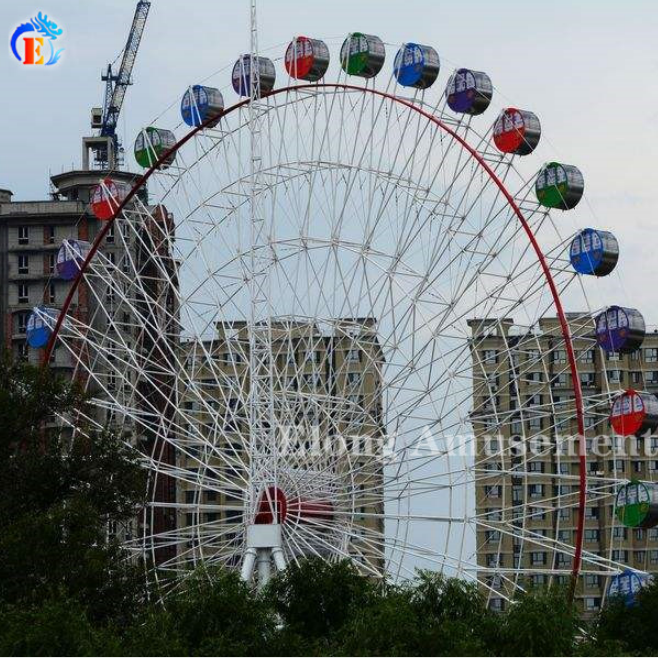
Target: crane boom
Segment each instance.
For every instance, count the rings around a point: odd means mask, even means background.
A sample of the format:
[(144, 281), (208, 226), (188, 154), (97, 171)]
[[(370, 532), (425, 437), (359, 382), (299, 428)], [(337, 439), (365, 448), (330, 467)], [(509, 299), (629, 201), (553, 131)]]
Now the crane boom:
[(132, 72), (143, 34), (151, 3), (147, 0), (138, 0), (128, 38), (126, 43), (118, 72), (114, 74), (112, 70), (112, 64), (108, 64), (107, 72), (102, 76), (102, 80), (106, 82), (104, 101), (102, 112), (102, 123), (100, 132), (101, 136), (110, 137), (114, 144), (114, 152), (119, 154), (119, 145), (116, 131), (119, 116), (124, 100), (127, 88), (132, 82)]

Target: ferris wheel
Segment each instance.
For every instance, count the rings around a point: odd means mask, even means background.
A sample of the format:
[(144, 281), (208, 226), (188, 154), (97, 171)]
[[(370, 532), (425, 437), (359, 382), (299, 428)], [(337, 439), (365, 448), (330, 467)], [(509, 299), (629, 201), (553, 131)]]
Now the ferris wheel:
[[(603, 432), (611, 414), (646, 427), (658, 421), (648, 395), (626, 392), (626, 403), (609, 385), (590, 393), (581, 383), (590, 353), (636, 351), (646, 331), (640, 312), (622, 306), (592, 308), (586, 293), (592, 279), (612, 273), (620, 251), (613, 234), (599, 229), (569, 230), (562, 219), (584, 196), (584, 178), (575, 165), (531, 161), (543, 131), (536, 113), (515, 107), (495, 108), (494, 85), (486, 73), (461, 67), (445, 75), (434, 47), (413, 43), (391, 46), (372, 34), (350, 33), (341, 45), (299, 35), (282, 53), (259, 52), (253, 16), (252, 45), (216, 87), (195, 84), (183, 92), (179, 116), (165, 113), (136, 137), (134, 158), (146, 171), (133, 189), (107, 176), (91, 195), (91, 210), (105, 224), (92, 244), (69, 238), (60, 249), (57, 272), (72, 283), (63, 309), (36, 308), (27, 331), (34, 347), (63, 347), (74, 357), (77, 375), (89, 389), (97, 413), (86, 420), (103, 428), (109, 422), (139, 453), (149, 473), (149, 503), (126, 546), (146, 558), (158, 580), (171, 583), (203, 564), (239, 569), (245, 579), (265, 584), (273, 571), (309, 556), (349, 560), (372, 577), (401, 580), (423, 567), (479, 582), (492, 601), (509, 599), (532, 580), (595, 574), (608, 577), (624, 569), (614, 558), (583, 547), (587, 506), (614, 499), (626, 479), (615, 472), (587, 479), (586, 438), (568, 439)], [(119, 258), (109, 258), (102, 250), (109, 237), (121, 247)], [(86, 318), (78, 311), (83, 290), (91, 312)]]

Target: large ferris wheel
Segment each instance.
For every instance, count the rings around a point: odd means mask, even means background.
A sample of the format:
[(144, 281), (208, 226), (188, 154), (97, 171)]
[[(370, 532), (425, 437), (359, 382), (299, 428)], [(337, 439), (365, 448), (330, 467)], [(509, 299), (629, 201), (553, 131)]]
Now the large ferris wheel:
[[(619, 251), (614, 235), (602, 230), (563, 231), (560, 212), (575, 208), (584, 194), (584, 177), (573, 164), (530, 162), (543, 130), (534, 112), (513, 107), (494, 109), (494, 88), (488, 74), (460, 67), (440, 86), (440, 58), (432, 47), (409, 42), (393, 48), (374, 35), (350, 33), (334, 58), (331, 42), (299, 36), (271, 60), (259, 51), (253, 13), (251, 50), (235, 62), (228, 86), (238, 98), (225, 104), (222, 88), (194, 84), (183, 95), (178, 120), (164, 114), (135, 139), (135, 159), (146, 171), (132, 190), (107, 176), (94, 191), (90, 208), (104, 224), (94, 243), (65, 240), (58, 258), (59, 275), (72, 283), (63, 309), (36, 308), (27, 331), (34, 345), (68, 349), (99, 413), (86, 420), (101, 427), (109, 422), (138, 451), (150, 475), (149, 501), (128, 547), (146, 558), (158, 579), (177, 579), (202, 563), (238, 568), (245, 579), (266, 583), (272, 571), (309, 556), (353, 561), (365, 574), (398, 580), (426, 567), (480, 582), (492, 598), (510, 598), (532, 578), (614, 574), (624, 568), (609, 556), (583, 549), (587, 504), (613, 498), (626, 480), (614, 473), (586, 482), (586, 436), (614, 418), (646, 426), (657, 419), (652, 398), (638, 391), (589, 393), (581, 386), (586, 355), (594, 351), (632, 352), (641, 345), (645, 327), (640, 313), (626, 307), (591, 308), (587, 280), (613, 271)], [(106, 257), (102, 248), (109, 235), (122, 246), (120, 259)], [(82, 289), (90, 300), (88, 317), (77, 312)], [(555, 395), (554, 382), (564, 381), (565, 395)]]

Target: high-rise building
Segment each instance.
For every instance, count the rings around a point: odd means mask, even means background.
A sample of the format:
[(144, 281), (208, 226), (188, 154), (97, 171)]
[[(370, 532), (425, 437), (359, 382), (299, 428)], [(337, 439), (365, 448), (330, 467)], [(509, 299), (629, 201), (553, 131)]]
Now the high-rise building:
[[(77, 170), (56, 175), (50, 178), (54, 189), (51, 200), (13, 201), (11, 191), (0, 191), (0, 314), (2, 321), (0, 328), (0, 344), (17, 355), (34, 363), (40, 362), (41, 350), (30, 350), (26, 343), (26, 327), (28, 318), (34, 306), (43, 305), (54, 308), (61, 308), (71, 283), (58, 278), (56, 268), (57, 253), (64, 239), (76, 239), (91, 243), (102, 225), (89, 210), (89, 191), (104, 177), (104, 172)], [(83, 322), (88, 321), (94, 304), (86, 284), (82, 283), (73, 301), (73, 308)], [(118, 259), (120, 249), (111, 230), (101, 248), (111, 259)], [(61, 368), (73, 368), (71, 358), (60, 349), (56, 349), (51, 359), (51, 366)], [(130, 184), (139, 176), (128, 172), (114, 172), (112, 177)], [(146, 191), (141, 194), (146, 201)]]
[[(321, 554), (327, 551), (352, 555), (370, 573), (383, 571), (383, 469), (381, 457), (382, 417), (381, 381), (382, 355), (371, 320), (358, 319), (337, 330), (323, 332), (311, 322), (276, 321), (272, 326), (274, 412), (278, 449), (288, 451), (275, 477), (287, 500), (287, 514), (293, 525), (302, 524), (301, 539), (291, 542), (288, 550)], [(185, 366), (191, 383), (181, 393), (181, 430), (177, 463), (182, 484), (178, 489), (178, 565), (184, 568), (209, 558), (235, 565), (241, 560), (246, 520), (243, 515), (249, 491), (245, 485), (249, 462), (249, 334), (246, 322), (220, 322), (215, 339), (182, 343)]]
[[(579, 465), (573, 383), (558, 319), (545, 317), (534, 328), (519, 327), (510, 319), (470, 320), (473, 373), (473, 426), (475, 434), (476, 512), (479, 520), (477, 536), (477, 566), (490, 589), (486, 589), (492, 608), (502, 609), (515, 584), (540, 586), (555, 582), (567, 583), (572, 566), (572, 552), (578, 519)], [(649, 572), (658, 572), (658, 529), (626, 528), (615, 518), (615, 494), (621, 480), (655, 480), (658, 473), (658, 438), (615, 437), (609, 422), (611, 396), (630, 388), (658, 394), (658, 332), (648, 331), (641, 349), (629, 354), (607, 353), (598, 348), (590, 314), (568, 314), (585, 406), (584, 417), (588, 483), (583, 552), (583, 569), (576, 595), (585, 614), (601, 608), (614, 563)]]

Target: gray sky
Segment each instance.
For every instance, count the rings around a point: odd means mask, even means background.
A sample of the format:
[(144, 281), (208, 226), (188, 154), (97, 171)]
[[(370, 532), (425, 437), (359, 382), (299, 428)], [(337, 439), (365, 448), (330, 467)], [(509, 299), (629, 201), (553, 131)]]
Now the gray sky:
[[(655, 300), (657, 203), (658, 121), (658, 3), (654, 0), (553, 0), (549, 2), (505, 0), (406, 0), (394, 2), (383, 0), (261, 0), (259, 7), (261, 49), (280, 44), (273, 52), (281, 56), (289, 39), (298, 33), (334, 41), (353, 31), (372, 32), (391, 44), (412, 41), (434, 45), (442, 58), (442, 86), (448, 72), (458, 65), (485, 71), (492, 77), (498, 98), (536, 112), (543, 123), (542, 142), (534, 155), (539, 162), (556, 159), (578, 165), (586, 176), (586, 198), (575, 211), (561, 215), (570, 228), (592, 226), (611, 229), (621, 241), (622, 259), (615, 275), (589, 286), (593, 305), (621, 302), (641, 309), (649, 321), (658, 322)], [(3, 94), (0, 128), (0, 186), (14, 190), (16, 200), (45, 197), (49, 175), (80, 164), (80, 136), (89, 133), (89, 108), (101, 104), (103, 88), (99, 78), (100, 70), (123, 48), (135, 5), (135, 0), (51, 0), (39, 5), (20, 0), (2, 0), (0, 19), (8, 42), (0, 66)], [(119, 128), (128, 153), (137, 130), (179, 97), (184, 89), (232, 62), (248, 48), (248, 3), (244, 0), (154, 0), (134, 73), (135, 85), (128, 92)], [(60, 63), (52, 67), (23, 67), (11, 57), (8, 40), (15, 26), (39, 12), (45, 12), (65, 29), (60, 46), (66, 48)]]

